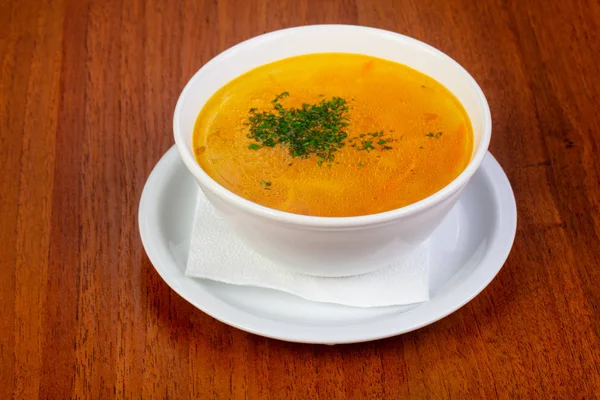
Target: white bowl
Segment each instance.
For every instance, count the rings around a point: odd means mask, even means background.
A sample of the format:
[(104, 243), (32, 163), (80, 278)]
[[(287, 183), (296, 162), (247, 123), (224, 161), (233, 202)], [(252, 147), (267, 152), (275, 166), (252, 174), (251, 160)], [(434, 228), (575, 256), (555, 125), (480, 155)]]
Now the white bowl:
[[(435, 48), (409, 37), (380, 29), (343, 25), (313, 25), (280, 30), (252, 38), (229, 49), (209, 61), (190, 79), (180, 96), (174, 112), (174, 135), (176, 144), (183, 161), (209, 200), (230, 227), (246, 244), (265, 257), (303, 273), (320, 276), (338, 277), (370, 272), (386, 265), (414, 248), (427, 239), (457, 201), (462, 190), (479, 167), (488, 148), (491, 135), (491, 118), (488, 104), (482, 91), (470, 74), (455, 61)], [(401, 208), (382, 213), (355, 217), (320, 217), (299, 215), (264, 207), (238, 196), (213, 180), (195, 161), (192, 143), (193, 128), (198, 114), (206, 102), (219, 88), (240, 75), (256, 67), (285, 58), (304, 54), (335, 52), (363, 54), (390, 60), (407, 65), (435, 79), (446, 87), (461, 101), (472, 123), (474, 135), (474, 148), (471, 161), (462, 173), (443, 189), (420, 201)]]

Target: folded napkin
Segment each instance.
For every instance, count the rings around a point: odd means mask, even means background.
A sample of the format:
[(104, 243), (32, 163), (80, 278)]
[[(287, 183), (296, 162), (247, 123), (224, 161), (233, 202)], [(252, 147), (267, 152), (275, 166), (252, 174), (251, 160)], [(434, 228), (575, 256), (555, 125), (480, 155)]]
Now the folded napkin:
[(245, 245), (225, 225), (201, 191), (199, 191), (195, 218), (186, 270), (187, 276), (218, 281), (230, 284), (263, 287), (290, 293), (312, 301), (334, 303), (359, 307), (371, 307), (412, 304), (428, 300), (429, 247), (427, 242), (408, 255), (388, 266), (371, 273), (355, 276), (339, 278), (316, 277), (297, 273), (264, 258)]

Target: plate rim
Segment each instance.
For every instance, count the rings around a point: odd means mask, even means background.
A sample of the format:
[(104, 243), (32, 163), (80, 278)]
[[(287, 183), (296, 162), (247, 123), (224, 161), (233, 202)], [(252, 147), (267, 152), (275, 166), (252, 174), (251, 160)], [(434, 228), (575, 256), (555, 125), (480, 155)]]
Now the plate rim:
[[(456, 285), (417, 307), (402, 313), (380, 316), (378, 320), (370, 323), (367, 329), (359, 327), (355, 324), (349, 326), (321, 325), (317, 324), (309, 326), (270, 319), (237, 308), (205, 290), (198, 290), (191, 293), (171, 276), (174, 267), (177, 272), (182, 273), (164, 242), (162, 233), (157, 228), (158, 214), (151, 211), (159, 205), (160, 188), (165, 186), (161, 182), (180, 167), (186, 169), (174, 145), (160, 159), (151, 172), (145, 184), (139, 201), (138, 224), (143, 247), (153, 267), (169, 287), (192, 305), (213, 318), (241, 330), (265, 337), (291, 342), (318, 344), (342, 344), (363, 342), (382, 339), (410, 332), (436, 322), (461, 308), (485, 289), (498, 273), (507, 259), (515, 239), (517, 220), (516, 201), (508, 178), (495, 158), (488, 151), (478, 172), (483, 172), (488, 180), (495, 199), (496, 227), (493, 231), (489, 246), (482, 259), (468, 276)], [(409, 319), (413, 322), (405, 323), (404, 319)], [(194, 279), (183, 275), (184, 279)], [(445, 297), (449, 297), (448, 301), (443, 301)]]

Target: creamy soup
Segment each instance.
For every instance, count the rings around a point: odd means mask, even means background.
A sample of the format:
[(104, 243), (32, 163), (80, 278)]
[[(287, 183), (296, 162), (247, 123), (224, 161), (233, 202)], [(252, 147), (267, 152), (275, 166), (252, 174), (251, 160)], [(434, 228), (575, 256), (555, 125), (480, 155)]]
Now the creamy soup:
[(468, 116), (457, 98), (439, 82), (405, 65), (369, 56), (343, 53), (321, 53), (288, 58), (256, 68), (232, 80), (214, 94), (201, 110), (195, 125), (193, 140), (196, 159), (205, 172), (225, 188), (250, 201), (272, 208), (297, 214), (334, 217), (367, 215), (392, 210), (421, 200), (440, 190), (458, 176), (470, 161), (473, 144), (473, 132)]

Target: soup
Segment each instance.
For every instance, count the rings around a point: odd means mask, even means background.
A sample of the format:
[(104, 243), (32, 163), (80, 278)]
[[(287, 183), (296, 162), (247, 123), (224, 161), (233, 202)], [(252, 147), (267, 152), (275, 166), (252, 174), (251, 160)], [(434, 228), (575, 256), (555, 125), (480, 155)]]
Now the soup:
[(198, 115), (194, 130), (193, 141), (196, 160), (206, 173), (221, 185), (240, 196), (258, 204), (286, 212), (315, 216), (338, 217), (367, 215), (396, 209), (421, 200), (440, 190), (458, 176), (470, 161), (473, 145), (472, 127), (466, 112), (456, 97), (437, 81), (405, 65), (365, 55), (338, 53), (319, 53), (288, 58), (258, 67), (229, 82), (211, 97)]

